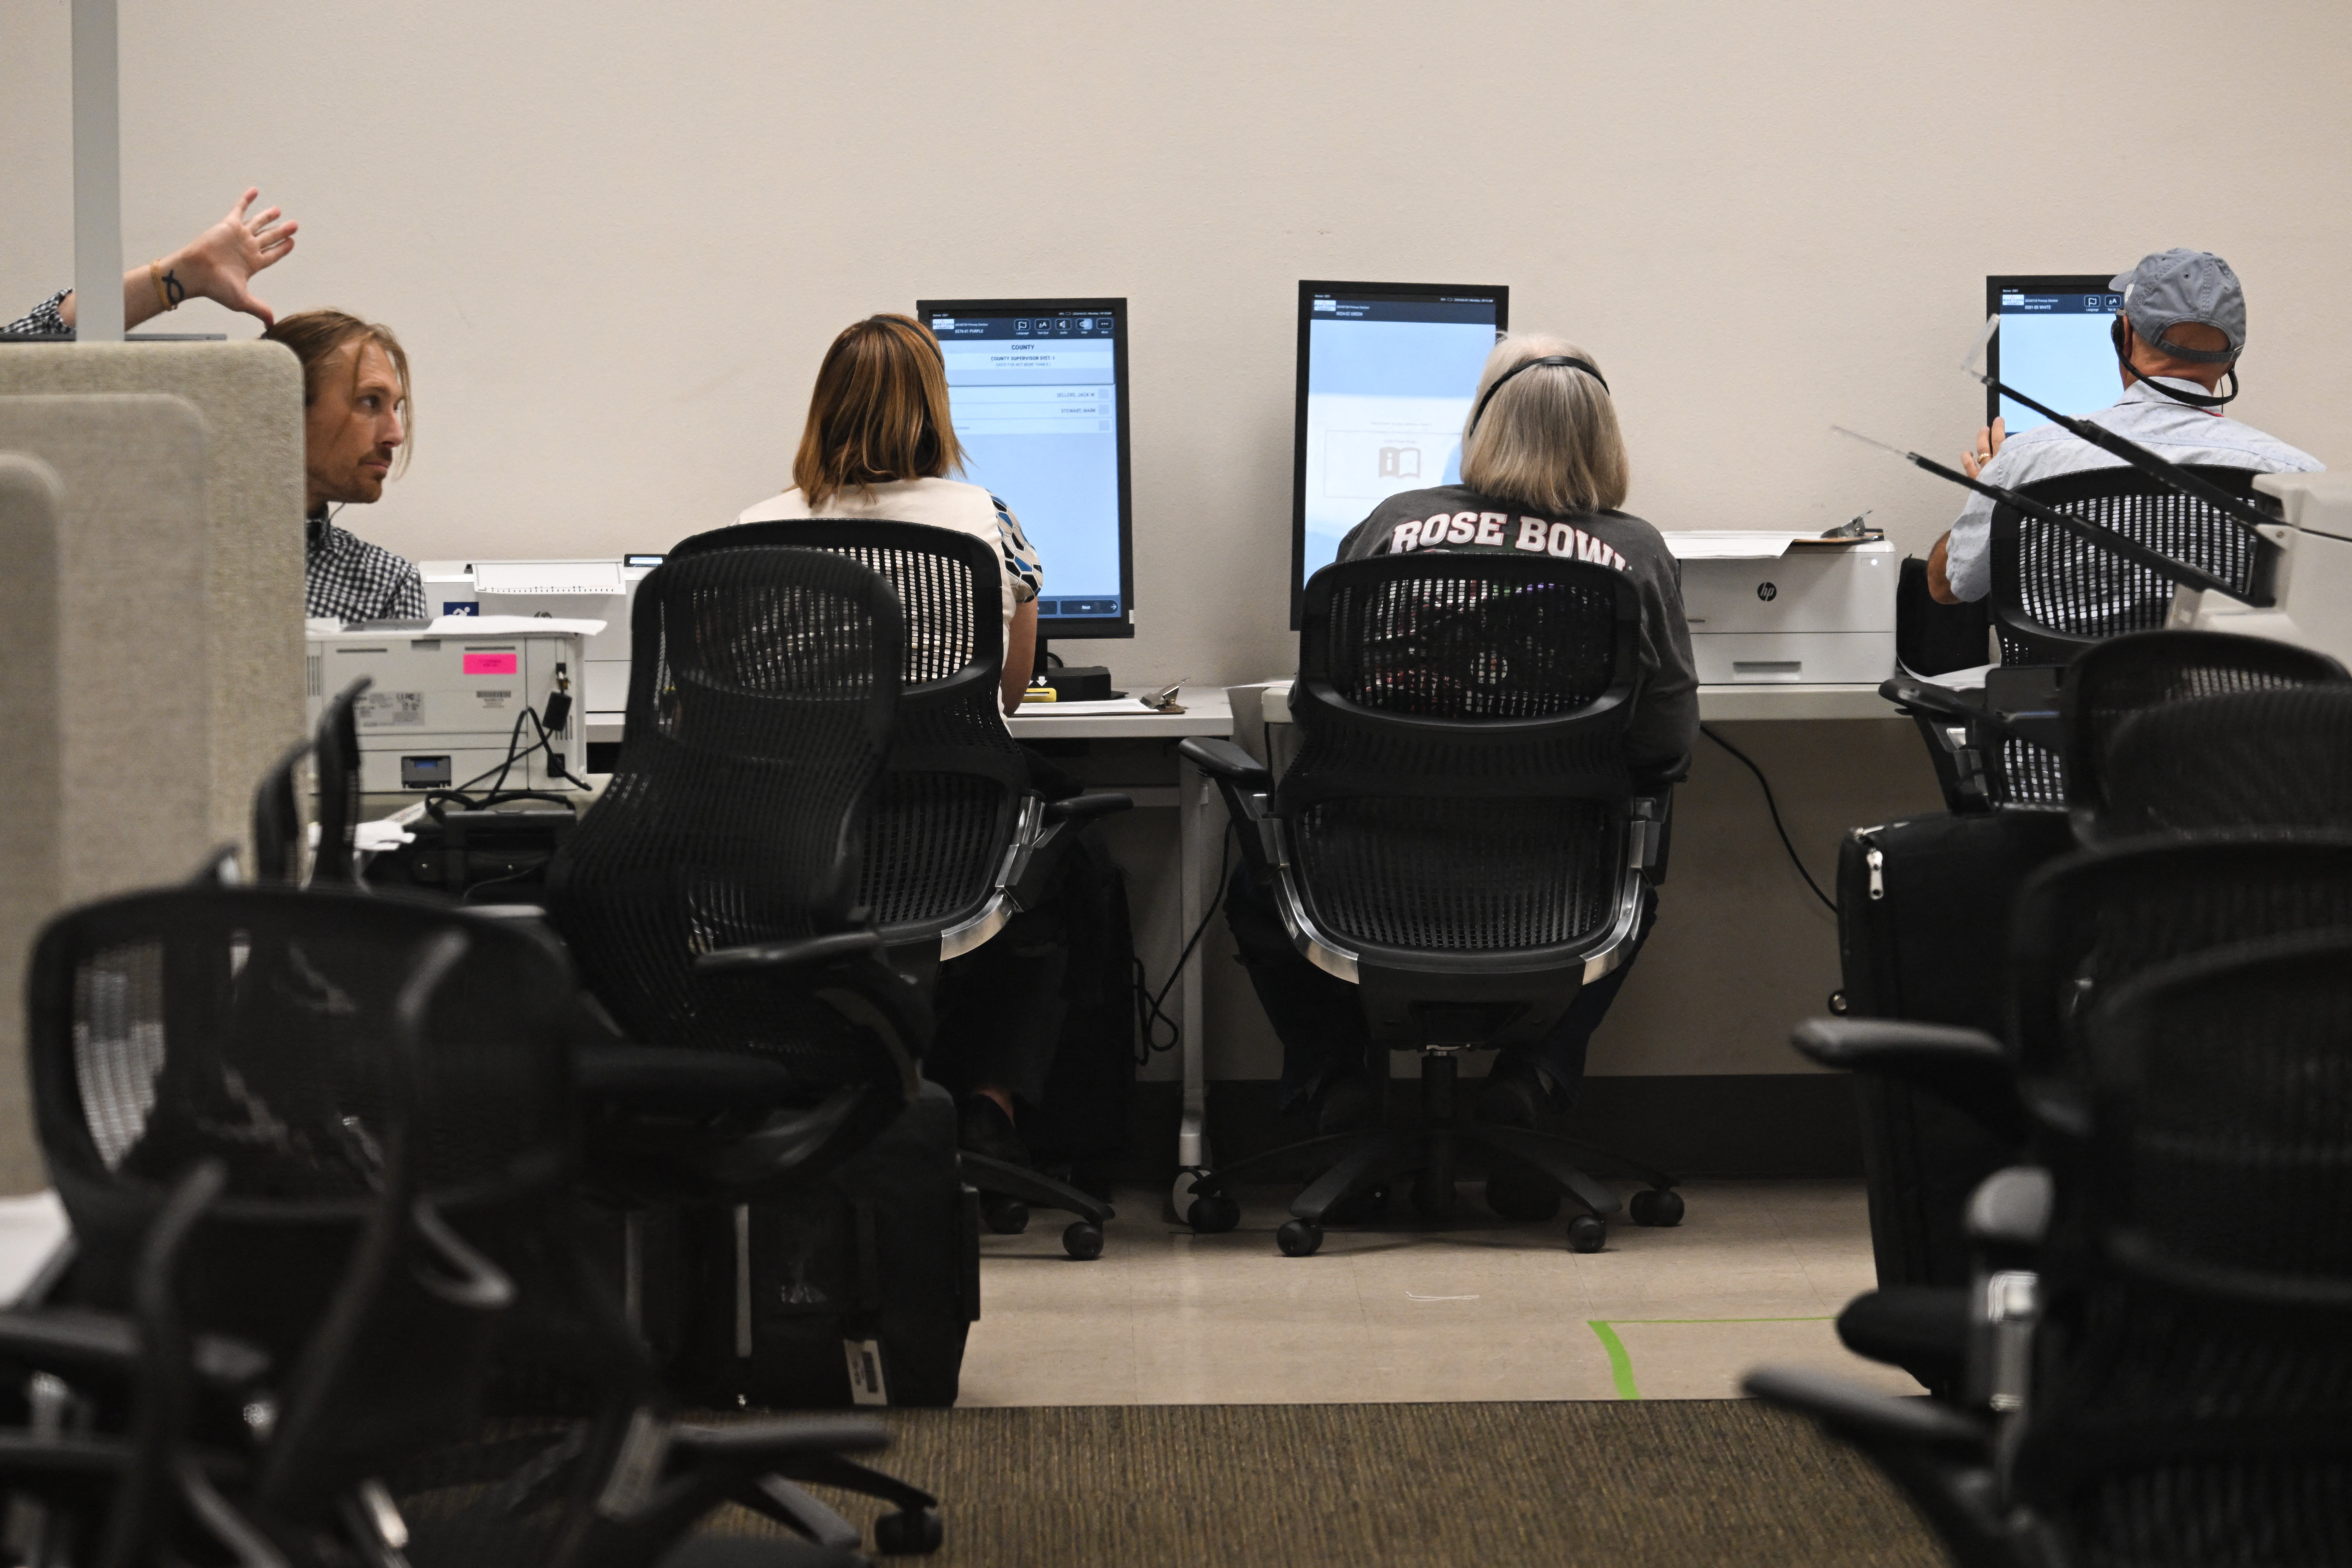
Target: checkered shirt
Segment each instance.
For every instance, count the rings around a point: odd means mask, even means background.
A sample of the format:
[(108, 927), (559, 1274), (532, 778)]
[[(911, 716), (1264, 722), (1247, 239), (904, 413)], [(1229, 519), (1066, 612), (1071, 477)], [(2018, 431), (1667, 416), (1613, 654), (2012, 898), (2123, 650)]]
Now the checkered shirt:
[(322, 508), (307, 518), (306, 584), (306, 616), (347, 620), (424, 619), (426, 614), (421, 574), (410, 562), (331, 523)]
[(74, 330), (64, 321), (61, 306), (72, 289), (66, 289), (59, 290), (23, 317), (0, 327), (0, 334), (30, 335), (70, 334)]

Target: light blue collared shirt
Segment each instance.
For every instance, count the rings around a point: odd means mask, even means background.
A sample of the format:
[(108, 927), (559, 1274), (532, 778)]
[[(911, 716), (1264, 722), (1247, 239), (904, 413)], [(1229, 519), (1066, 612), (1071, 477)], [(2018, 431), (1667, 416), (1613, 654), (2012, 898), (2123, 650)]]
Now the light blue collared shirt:
[[(2084, 416), (2176, 463), (2236, 468), (2266, 472), (2320, 471), (2325, 466), (2308, 455), (2244, 424), (2178, 403), (2137, 380), (2114, 405)], [(2046, 424), (2008, 438), (1980, 476), (1989, 483), (2011, 489), (2066, 474), (2123, 466), (2120, 459), (2054, 424)], [(1951, 528), (1946, 572), (1954, 593), (1963, 601), (1981, 600), (1990, 591), (1990, 527), (1995, 502), (1972, 491)], [(2183, 391), (2201, 394), (2203, 387), (2184, 378), (2155, 378)]]

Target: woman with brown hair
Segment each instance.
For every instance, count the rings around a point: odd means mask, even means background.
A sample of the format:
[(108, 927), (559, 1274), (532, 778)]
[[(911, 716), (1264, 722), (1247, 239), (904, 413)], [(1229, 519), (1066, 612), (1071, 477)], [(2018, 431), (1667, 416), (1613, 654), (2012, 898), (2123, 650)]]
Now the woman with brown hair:
[[(837, 335), (821, 363), (793, 470), (793, 488), (741, 511), (739, 523), (822, 518), (911, 522), (967, 531), (992, 544), (1002, 563), (1005, 650), (1000, 698), (1006, 715), (1017, 710), (1033, 667), (1042, 569), (1009, 507), (983, 488), (947, 478), (964, 460), (951, 424), (943, 356), (933, 334), (906, 315), (877, 314), (853, 324)], [(992, 942), (945, 967), (937, 1003), (940, 1025), (924, 1070), (959, 1094), (960, 1142), (973, 1152), (1024, 1165), (1030, 1157), (1014, 1126), (1019, 1109), (1041, 1104), (1059, 1036), (1068, 938), (1057, 899), (1021, 912)], [(923, 637), (924, 627), (909, 626), (909, 639)]]
[(1007, 715), (1016, 710), (1031, 675), (1042, 567), (1009, 507), (983, 488), (946, 478), (964, 461), (952, 427), (942, 353), (929, 329), (904, 314), (877, 314), (853, 324), (839, 333), (822, 361), (793, 469), (793, 488), (744, 510), (736, 521), (743, 523), (814, 518), (889, 521), (950, 528), (977, 535), (996, 546), (1003, 569), (1004, 649), (1001, 700)]

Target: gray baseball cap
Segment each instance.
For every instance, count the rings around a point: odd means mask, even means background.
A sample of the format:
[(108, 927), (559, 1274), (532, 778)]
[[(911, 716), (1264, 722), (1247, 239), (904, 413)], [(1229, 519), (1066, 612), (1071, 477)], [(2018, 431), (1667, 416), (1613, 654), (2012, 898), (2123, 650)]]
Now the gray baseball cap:
[[(2178, 247), (2146, 256), (2134, 269), (2113, 278), (2108, 287), (2124, 294), (2126, 314), (2138, 335), (2165, 353), (2191, 363), (2224, 363), (2235, 359), (2244, 348), (2246, 331), (2245, 302), (2239, 281), (2226, 262), (2210, 253)], [(2222, 331), (2230, 345), (2226, 351), (2192, 350), (2166, 342), (2164, 332), (2180, 323), (2204, 323)]]

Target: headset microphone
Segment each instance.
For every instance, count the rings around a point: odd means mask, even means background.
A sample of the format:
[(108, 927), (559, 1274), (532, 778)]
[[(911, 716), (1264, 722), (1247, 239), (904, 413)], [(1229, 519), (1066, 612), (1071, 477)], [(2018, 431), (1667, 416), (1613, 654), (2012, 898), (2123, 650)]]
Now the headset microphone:
[(2231, 392), (2221, 395), (2183, 392), (2161, 384), (2130, 363), (2125, 315), (2117, 314), (2111, 325), (2111, 341), (2120, 363), (2132, 377), (2165, 396), (2189, 406), (2209, 411), (2231, 402), (2242, 390), (2235, 367), (2235, 356), (2187, 349), (2168, 343), (2160, 335), (2150, 345), (2162, 353), (2184, 359), (2227, 363), (2225, 374), (2231, 384)]

